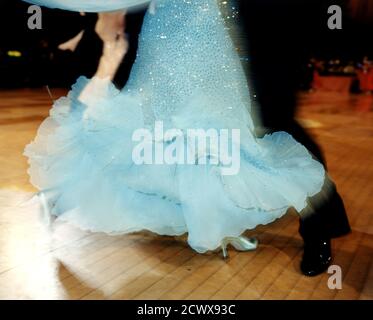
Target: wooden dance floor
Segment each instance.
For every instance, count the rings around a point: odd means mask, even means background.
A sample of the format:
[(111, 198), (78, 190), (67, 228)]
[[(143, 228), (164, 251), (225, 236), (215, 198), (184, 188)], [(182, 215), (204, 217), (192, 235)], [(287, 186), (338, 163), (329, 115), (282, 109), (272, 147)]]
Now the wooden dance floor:
[[(240, 253), (230, 250), (230, 260), (224, 261), (219, 253), (197, 254), (186, 245), (183, 239), (156, 236), (151, 234), (137, 234), (113, 237), (102, 234), (82, 232), (68, 225), (59, 224), (49, 228), (41, 221), (37, 202), (32, 197), (34, 190), (28, 181), (26, 160), (22, 155), (23, 148), (34, 136), (37, 128), (47, 114), (51, 102), (46, 90), (20, 90), (16, 91), (0, 91), (0, 299), (373, 299), (373, 97), (366, 95), (353, 96), (329, 93), (302, 94), (299, 119), (315, 136), (324, 149), (331, 173), (344, 199), (353, 228), (353, 234), (333, 241), (334, 264), (341, 267), (343, 276), (342, 289), (331, 290), (328, 286), (329, 273), (310, 279), (300, 274), (299, 267), (302, 251), (302, 242), (297, 232), (298, 224), (296, 215), (291, 213), (273, 224), (250, 232), (258, 237), (260, 245), (256, 251)], [(63, 91), (52, 90), (53, 96), (58, 97)]]

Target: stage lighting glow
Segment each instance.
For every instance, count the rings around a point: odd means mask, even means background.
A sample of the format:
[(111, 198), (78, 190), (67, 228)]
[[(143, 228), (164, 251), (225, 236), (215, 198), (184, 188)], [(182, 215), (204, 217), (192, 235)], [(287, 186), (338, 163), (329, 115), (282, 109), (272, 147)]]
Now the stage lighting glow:
[(10, 57), (15, 57), (17, 58), (22, 57), (22, 53), (19, 51), (13, 50), (11, 50), (7, 52), (7, 55)]

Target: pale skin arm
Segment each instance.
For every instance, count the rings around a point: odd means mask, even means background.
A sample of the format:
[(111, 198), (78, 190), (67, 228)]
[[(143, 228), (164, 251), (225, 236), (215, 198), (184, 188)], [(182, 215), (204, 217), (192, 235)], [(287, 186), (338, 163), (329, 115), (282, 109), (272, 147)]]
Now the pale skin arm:
[[(119, 66), (128, 50), (128, 42), (125, 36), (124, 29), (125, 31), (125, 16), (126, 12), (124, 10), (120, 11), (99, 13), (97, 22), (95, 28), (97, 34), (103, 42), (103, 50), (95, 76), (99, 78), (113, 80)], [(61, 44), (57, 47), (61, 50), (67, 50), (74, 51), (83, 37), (84, 31), (83, 30), (73, 38), (64, 43)], [(84, 13), (80, 14), (84, 16)]]
[(95, 29), (96, 32), (103, 41), (103, 52), (99, 62), (99, 65), (97, 70), (95, 76), (102, 78), (113, 80), (119, 66), (128, 50), (128, 42), (124, 33), (125, 25), (125, 11), (115, 11), (117, 12), (99, 13), (99, 17)]
[[(98, 95), (104, 95), (107, 89), (108, 84), (112, 81), (123, 59), (127, 52), (129, 46), (124, 32), (125, 26), (125, 11), (114, 11), (116, 12), (99, 13), (99, 17), (95, 29), (96, 32), (103, 42), (103, 50), (102, 55), (100, 58), (98, 68), (94, 76), (96, 80), (90, 81), (81, 93), (79, 99), (83, 102), (89, 105), (89, 101)], [(95, 81), (99, 79), (104, 81)]]
[[(63, 51), (69, 50), (73, 52), (75, 51), (84, 34), (84, 30), (82, 30), (74, 37), (66, 42), (59, 45), (58, 48), (59, 49)], [(82, 16), (86, 16), (84, 12), (80, 12), (81, 17)]]

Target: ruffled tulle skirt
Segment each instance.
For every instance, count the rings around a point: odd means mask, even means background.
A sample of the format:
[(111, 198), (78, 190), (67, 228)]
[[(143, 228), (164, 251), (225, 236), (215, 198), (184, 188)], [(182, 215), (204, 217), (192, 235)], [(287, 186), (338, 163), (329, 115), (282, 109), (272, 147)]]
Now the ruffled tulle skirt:
[[(80, 78), (67, 97), (59, 99), (52, 108), (50, 115), (42, 124), (35, 139), (25, 150), (30, 165), (29, 172), (32, 184), (41, 190), (47, 200), (50, 212), (61, 220), (68, 221), (86, 230), (116, 234), (147, 230), (163, 235), (180, 235), (188, 232), (188, 244), (199, 253), (217, 248), (225, 236), (238, 236), (247, 229), (252, 229), (261, 224), (267, 224), (281, 217), (292, 206), (300, 213), (307, 205), (307, 198), (318, 193), (322, 188), (325, 173), (321, 164), (312, 158), (308, 151), (285, 132), (278, 132), (259, 139), (254, 138), (249, 130), (241, 132), (242, 142), (240, 149), (240, 168), (237, 174), (223, 175), (220, 164), (202, 164), (197, 161), (193, 164), (135, 164), (133, 158), (135, 143), (132, 138), (135, 130), (149, 126), (141, 110), (141, 101), (129, 92), (119, 92), (113, 85), (97, 79), (90, 80)], [(187, 111), (180, 109), (166, 125), (184, 131), (195, 122), (201, 128), (221, 127), (221, 119), (212, 117), (202, 118), (189, 104)], [(87, 85), (91, 87), (90, 94), (81, 95)], [(173, 142), (164, 140), (155, 142), (167, 145)], [(208, 154), (212, 151), (207, 149), (201, 151)]]

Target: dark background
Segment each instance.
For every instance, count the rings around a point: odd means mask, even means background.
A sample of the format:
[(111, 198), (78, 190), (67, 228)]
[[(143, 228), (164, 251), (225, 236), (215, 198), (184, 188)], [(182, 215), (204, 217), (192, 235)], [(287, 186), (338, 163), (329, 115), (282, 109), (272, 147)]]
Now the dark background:
[[(69, 87), (79, 75), (92, 76), (96, 70), (103, 44), (93, 30), (97, 18), (97, 14), (87, 14), (83, 17), (78, 13), (43, 8), (43, 30), (28, 30), (27, 23), (29, 16), (27, 12), (28, 4), (18, 0), (1, 0), (0, 7), (0, 88), (19, 87), (38, 87), (46, 85), (57, 87)], [(255, 35), (252, 40), (266, 41), (266, 34), (279, 23), (291, 22), (287, 29), (288, 35), (287, 39), (298, 45), (301, 54), (298, 63), (300, 72), (307, 72), (307, 63), (310, 58), (315, 58), (326, 61), (339, 60), (342, 65), (353, 62), (357, 66), (365, 56), (373, 57), (373, 38), (372, 15), (373, 9), (372, 0), (337, 0), (333, 1), (325, 0), (294, 0), (292, 9), (279, 11), (278, 8), (284, 5), (289, 5), (290, 0), (260, 0), (260, 8), (265, 14), (257, 15), (253, 13), (251, 19), (267, 17), (266, 22), (262, 21), (258, 23), (268, 27), (252, 31)], [(328, 17), (327, 7), (332, 4), (341, 5), (343, 9), (343, 30), (329, 30), (326, 25)], [(61, 51), (57, 49), (57, 45), (72, 38), (83, 29), (87, 30), (75, 53)], [(128, 17), (127, 28), (140, 28), (143, 14), (139, 12)], [(127, 64), (119, 71), (116, 81), (119, 86), (123, 85), (130, 68)], [(278, 49), (268, 55), (267, 59), (277, 59), (287, 42), (278, 39)], [(243, 61), (250, 61), (250, 55), (248, 50), (240, 50)], [(15, 50), (21, 52), (21, 57), (10, 57), (7, 52)], [(236, 41), (240, 42), (242, 35), (236, 34)]]
[[(97, 68), (102, 49), (102, 42), (94, 30), (98, 14), (88, 13), (82, 16), (78, 13), (54, 9), (42, 8), (42, 30), (30, 30), (26, 24), (30, 16), (27, 11), (30, 4), (17, 0), (0, 0), (0, 88), (27, 87), (38, 87), (48, 85), (54, 87), (69, 87), (81, 74), (89, 77), (93, 76)], [(137, 34), (140, 30), (144, 13), (140, 11), (132, 13), (127, 19), (127, 32), (129, 37), (133, 34)], [(74, 37), (84, 28), (85, 33), (77, 48), (74, 52), (58, 50), (58, 45)], [(128, 76), (131, 67), (124, 62), (117, 74), (116, 81), (119, 86), (123, 86)], [(15, 50), (21, 52), (21, 57), (10, 57), (7, 52)], [(137, 50), (131, 50), (131, 54)]]

